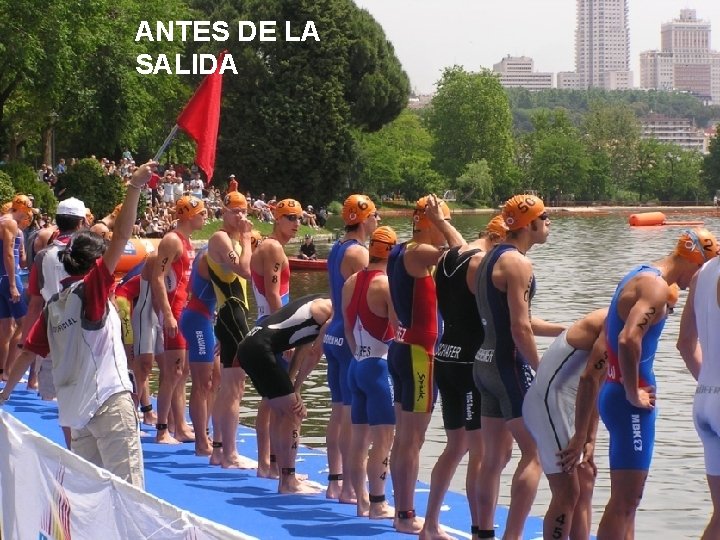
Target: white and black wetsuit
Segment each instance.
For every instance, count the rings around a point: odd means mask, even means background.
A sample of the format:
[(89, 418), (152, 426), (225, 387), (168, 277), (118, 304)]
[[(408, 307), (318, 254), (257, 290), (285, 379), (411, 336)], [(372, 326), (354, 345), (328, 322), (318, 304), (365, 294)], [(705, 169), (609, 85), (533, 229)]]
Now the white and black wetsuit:
[(316, 299), (329, 298), (327, 294), (315, 294), (302, 297), (285, 305), (279, 310), (265, 318), (247, 334), (238, 347), (237, 355), (240, 365), (246, 372), (260, 396), (270, 399), (285, 396), (293, 393), (293, 385), (288, 374), (277, 361), (276, 354), (313, 341), (319, 334), (322, 323), (318, 323), (311, 314), (311, 305)]
[(483, 340), (484, 334), (474, 295), (468, 288), (466, 279), (470, 260), (472, 256), (483, 251), (475, 249), (459, 253), (460, 247), (455, 247), (446, 252), (439, 262), (435, 277), (438, 306), (444, 325), (442, 337), (438, 345), (434, 359), (435, 376), (442, 403), (442, 412), (445, 430), (461, 429), (474, 430), (480, 428), (480, 409), (481, 397), (473, 379), (473, 366), (475, 355)]
[[(533, 378), (532, 369), (516, 348), (512, 335), (507, 293), (497, 289), (492, 281), (493, 269), (499, 257), (505, 252), (518, 249), (508, 244), (500, 244), (487, 254), (478, 268), (475, 292), (477, 306), (484, 329), (484, 340), (476, 355), (474, 369), (474, 378), (482, 397), (481, 410), (482, 416), (509, 420), (521, 417), (523, 398)], [(535, 292), (536, 284), (533, 276), (528, 296), (529, 304)]]

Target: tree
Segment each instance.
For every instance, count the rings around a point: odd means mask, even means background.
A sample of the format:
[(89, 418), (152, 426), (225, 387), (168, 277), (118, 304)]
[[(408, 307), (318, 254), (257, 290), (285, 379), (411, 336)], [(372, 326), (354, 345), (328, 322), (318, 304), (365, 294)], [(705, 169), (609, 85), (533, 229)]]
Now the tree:
[(0, 166), (0, 170), (10, 177), (14, 191), (18, 193), (33, 195), (35, 202), (35, 207), (51, 214), (54, 214), (57, 204), (57, 200), (52, 191), (46, 183), (39, 181), (36, 172), (30, 167), (22, 163), (16, 161), (3, 164)]
[(301, 32), (306, 21), (314, 21), (321, 41), (288, 42), (283, 39), (273, 42), (263, 41), (239, 42), (234, 28), (227, 43), (240, 75), (225, 78), (223, 108), (219, 140), (217, 171), (221, 175), (234, 171), (243, 181), (243, 188), (299, 198), (305, 203), (324, 204), (346, 189), (355, 156), (352, 129), (375, 130), (396, 117), (405, 105), (409, 91), (409, 82), (381, 29), (366, 12), (362, 12), (349, 0), (250, 0), (246, 2), (200, 2), (196, 4), (210, 20), (269, 20), (288, 21), (295, 33)]
[(551, 199), (559, 202), (568, 198), (574, 198), (581, 199), (588, 190), (587, 186), (589, 177), (590, 162), (584, 146), (576, 133), (562, 131), (558, 129), (545, 132), (538, 138), (531, 164), (530, 173), (533, 180), (533, 187)]
[(99, 162), (95, 159), (88, 158), (80, 160), (74, 165), (69, 168), (67, 172), (58, 178), (57, 191), (62, 194), (61, 198), (77, 197), (83, 201), (86, 207), (91, 209), (94, 215), (100, 219), (112, 211), (117, 204), (121, 203), (124, 197), (124, 187), (119, 176), (105, 174)]
[(462, 202), (475, 202), (480, 201), (488, 203), (491, 199), (493, 194), (493, 183), (487, 162), (484, 159), (479, 161), (468, 164), (465, 171), (457, 180), (456, 188), (459, 195), (457, 198)]
[(446, 69), (440, 81), (427, 118), (429, 129), (434, 138), (433, 151), (434, 158), (433, 166), (437, 171), (451, 179), (455, 179), (462, 174), (468, 164), (485, 159), (489, 167), (495, 185), (501, 185), (508, 180), (512, 165), (514, 146), (511, 130), (511, 118), (508, 99), (497, 77), (487, 70), (477, 73), (468, 73), (458, 66)]
[(713, 196), (717, 190), (720, 190), (720, 122), (716, 127), (715, 135), (711, 140), (709, 146), (709, 153), (703, 158), (701, 177), (703, 185), (707, 192), (706, 195)]

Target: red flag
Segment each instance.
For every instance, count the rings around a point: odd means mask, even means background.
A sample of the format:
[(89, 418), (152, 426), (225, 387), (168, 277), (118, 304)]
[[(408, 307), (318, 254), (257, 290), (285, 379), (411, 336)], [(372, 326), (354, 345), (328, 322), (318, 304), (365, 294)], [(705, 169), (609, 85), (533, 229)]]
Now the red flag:
[(218, 57), (217, 69), (205, 78), (183, 110), (177, 120), (177, 125), (196, 141), (197, 145), (195, 163), (206, 173), (209, 185), (213, 178), (220, 114), (220, 108), (222, 85), (222, 76), (220, 72), (220, 67), (227, 51), (222, 51)]

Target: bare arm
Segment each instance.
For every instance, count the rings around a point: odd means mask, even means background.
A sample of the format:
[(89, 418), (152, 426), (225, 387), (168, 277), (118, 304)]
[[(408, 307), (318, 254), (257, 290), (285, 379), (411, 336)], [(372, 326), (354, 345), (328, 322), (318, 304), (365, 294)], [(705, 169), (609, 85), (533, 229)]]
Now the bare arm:
[(595, 341), (584, 371), (580, 378), (576, 399), (575, 420), (575, 432), (565, 448), (557, 454), (564, 471), (569, 471), (578, 463), (585, 449), (585, 444), (594, 444), (598, 421), (597, 397), (607, 374), (607, 352), (604, 330)]
[(174, 319), (165, 286), (165, 280), (171, 268), (172, 263), (182, 254), (182, 244), (178, 236), (174, 233), (170, 233), (165, 236), (159, 244), (155, 263), (152, 269), (152, 276), (150, 282), (154, 305), (159, 309), (159, 313), (163, 315), (165, 323)]
[(501, 259), (510, 255), (511, 259), (504, 261), (503, 268), (505, 272), (507, 283), (507, 298), (511, 324), (511, 332), (516, 348), (533, 369), (537, 371), (540, 360), (534, 338), (530, 314), (530, 293), (533, 274), (531, 262), (519, 254), (502, 254)]
[(283, 267), (287, 262), (287, 258), (280, 243), (276, 241), (264, 242), (259, 249), (262, 249), (262, 255), (263, 277), (266, 295), (270, 308), (270, 312), (274, 313), (282, 307), (282, 303), (280, 291), (281, 281), (281, 275)]
[(635, 406), (648, 409), (654, 407), (654, 396), (650, 395), (652, 389), (645, 389), (639, 388), (639, 365), (642, 354), (642, 340), (649, 328), (663, 316), (668, 296), (667, 285), (661, 286), (657, 282), (663, 278), (641, 278), (636, 285), (638, 289), (637, 299), (632, 306), (626, 319), (625, 325), (619, 335), (618, 346), (618, 358), (620, 370), (627, 400)]
[(295, 392), (299, 392), (304, 382), (320, 361), (323, 351), (322, 345), (329, 321), (329, 319), (320, 327), (320, 333), (310, 346), (303, 347), (300, 351), (296, 351), (296, 354), (300, 355), (299, 362), (298, 373), (294, 383), (294, 388)]
[(465, 244), (465, 240), (453, 225), (445, 219), (440, 206), (438, 197), (433, 193), (428, 199), (427, 205), (425, 211), (426, 214), (436, 227), (443, 235), (450, 248)]
[(16, 285), (15, 276), (15, 268), (14, 247), (15, 239), (17, 235), (18, 229), (15, 219), (9, 218), (5, 222), (5, 226), (3, 230), (2, 238), (3, 242), (3, 260), (7, 275), (11, 300), (14, 303), (20, 301), (20, 295)]
[(245, 279), (249, 279), (251, 275), (250, 266), (251, 250), (250, 239), (251, 222), (247, 221), (248, 227), (246, 232), (242, 232), (240, 238), (241, 252), (237, 252), (229, 236), (223, 232), (218, 232), (212, 235), (208, 243), (208, 254), (214, 262), (218, 263), (226, 270), (234, 273)]
[(684, 307), (681, 320), (678, 340), (676, 345), (689, 371), (696, 380), (698, 379), (702, 362), (702, 351), (700, 347), (694, 305), (695, 288), (697, 280), (697, 273), (693, 278), (690, 285), (690, 290), (687, 301)]
[(357, 278), (357, 273), (349, 277), (343, 286), (342, 293), (342, 310), (344, 326), (344, 334), (350, 350), (353, 355), (356, 349), (356, 344), (354, 340), (354, 328), (355, 320), (350, 321), (347, 315), (347, 308), (349, 307), (355, 288)]
[(111, 274), (114, 272), (120, 259), (123, 254), (125, 246), (131, 236), (134, 223), (136, 218), (141, 189), (145, 185), (152, 175), (152, 167), (156, 166), (155, 162), (150, 161), (142, 165), (136, 169), (128, 186), (125, 198), (120, 212), (115, 221), (113, 235), (109, 245), (103, 256), (103, 260), (105, 265)]
[(558, 323), (554, 323), (546, 321), (537, 317), (531, 317), (531, 324), (534, 336), (547, 337), (556, 337), (562, 333), (565, 329), (564, 325)]

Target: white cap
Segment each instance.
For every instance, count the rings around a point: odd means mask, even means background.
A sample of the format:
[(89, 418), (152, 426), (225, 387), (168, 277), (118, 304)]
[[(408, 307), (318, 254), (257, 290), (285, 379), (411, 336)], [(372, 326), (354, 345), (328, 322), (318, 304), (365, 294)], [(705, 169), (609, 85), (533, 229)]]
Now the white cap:
[(234, 178), (237, 177), (233, 174), (232, 174), (228, 177), (230, 178)]
[(86, 218), (86, 209), (84, 202), (74, 197), (72, 197), (59, 202), (57, 209), (56, 214), (70, 216)]

